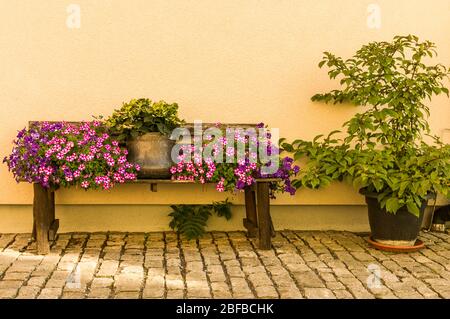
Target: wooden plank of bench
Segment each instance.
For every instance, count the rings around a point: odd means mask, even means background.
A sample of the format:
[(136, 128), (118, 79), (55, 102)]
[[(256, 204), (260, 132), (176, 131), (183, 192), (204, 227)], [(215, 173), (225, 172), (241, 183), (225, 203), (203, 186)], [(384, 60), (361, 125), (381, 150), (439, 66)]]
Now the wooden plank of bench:
[[(147, 184), (201, 184), (196, 181), (175, 180), (167, 179), (138, 179), (127, 183), (135, 183), (140, 184), (138, 183)], [(254, 181), (256, 181), (256, 183), (267, 182), (274, 182), (282, 180), (279, 178), (258, 178)], [(207, 182), (210, 183), (214, 183), (212, 182)]]
[(56, 240), (57, 230), (58, 232), (59, 226), (59, 219), (54, 219), (52, 223), (51, 223), (49, 228), (48, 235), (49, 241), (53, 241)]
[[(178, 180), (164, 179), (137, 179), (139, 180), (132, 181), (126, 182), (128, 183), (141, 184), (149, 184), (150, 186), (150, 190), (153, 192), (157, 192), (157, 184), (201, 184), (195, 181)], [(275, 182), (281, 180), (278, 178), (262, 178), (260, 179), (256, 179), (256, 183), (267, 182)], [(208, 182), (204, 184), (201, 185), (209, 184), (211, 184), (214, 182)]]

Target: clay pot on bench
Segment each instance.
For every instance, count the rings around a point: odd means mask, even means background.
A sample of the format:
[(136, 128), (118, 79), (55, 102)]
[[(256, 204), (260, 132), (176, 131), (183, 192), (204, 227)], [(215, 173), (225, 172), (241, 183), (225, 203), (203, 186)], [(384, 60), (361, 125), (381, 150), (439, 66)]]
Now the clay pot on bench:
[(170, 178), (171, 175), (169, 170), (173, 163), (171, 156), (171, 151), (175, 142), (167, 137), (158, 132), (151, 132), (135, 138), (133, 138), (127, 141), (127, 147), (129, 152), (128, 157), (128, 161), (139, 164), (142, 168), (138, 174), (138, 178), (146, 178), (161, 179)]

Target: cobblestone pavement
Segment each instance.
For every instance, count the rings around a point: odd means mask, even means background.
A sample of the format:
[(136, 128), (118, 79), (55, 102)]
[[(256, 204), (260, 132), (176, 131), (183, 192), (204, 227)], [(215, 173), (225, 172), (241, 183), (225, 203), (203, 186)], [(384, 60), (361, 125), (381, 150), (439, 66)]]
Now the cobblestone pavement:
[(386, 253), (369, 248), (363, 236), (347, 232), (322, 232), (282, 231), (273, 239), (274, 249), (266, 251), (256, 250), (256, 240), (247, 238), (244, 232), (219, 232), (209, 233), (197, 242), (180, 238), (174, 233), (82, 233), (60, 234), (48, 255), (40, 256), (35, 254), (35, 244), (29, 241), (30, 234), (0, 234), (0, 298), (450, 298), (450, 235), (442, 233), (422, 233), (421, 238), (428, 247), (420, 252), (405, 254)]

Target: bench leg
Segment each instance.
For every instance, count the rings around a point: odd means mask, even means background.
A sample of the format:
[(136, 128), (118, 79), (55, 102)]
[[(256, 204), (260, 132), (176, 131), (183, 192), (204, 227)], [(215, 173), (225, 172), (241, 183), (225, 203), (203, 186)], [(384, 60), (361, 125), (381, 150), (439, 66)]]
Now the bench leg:
[(271, 249), (271, 240), (273, 228), (271, 219), (270, 214), (270, 209), (269, 186), (269, 182), (256, 182), (257, 192), (257, 201), (259, 238), (259, 248), (265, 250)]
[(34, 187), (33, 216), (33, 235), (37, 243), (37, 250), (38, 254), (48, 254), (50, 250), (49, 240), (54, 240), (59, 225), (59, 221), (55, 219), (55, 212), (54, 191), (45, 188), (35, 182)]
[(49, 209), (49, 230), (48, 235), (49, 241), (54, 241), (56, 238), (57, 233), (59, 226), (59, 220), (55, 218), (55, 192), (49, 190), (48, 192), (50, 208)]
[(36, 222), (34, 216), (34, 203), (33, 205), (33, 228), (31, 238), (34, 242), (35, 241), (37, 237), (36, 232)]
[(257, 208), (256, 210), (256, 197), (254, 188), (250, 187), (245, 187), (245, 199), (246, 217), (243, 221), (244, 226), (247, 230), (248, 237), (256, 237), (258, 233)]

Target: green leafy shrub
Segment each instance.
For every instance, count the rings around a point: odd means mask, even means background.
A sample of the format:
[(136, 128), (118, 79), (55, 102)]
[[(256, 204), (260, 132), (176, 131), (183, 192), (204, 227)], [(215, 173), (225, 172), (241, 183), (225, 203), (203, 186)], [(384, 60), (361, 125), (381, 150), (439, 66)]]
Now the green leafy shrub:
[(219, 202), (213, 202), (213, 204), (207, 205), (171, 205), (172, 211), (169, 215), (172, 219), (169, 225), (172, 229), (177, 231), (188, 239), (196, 239), (204, 235), (207, 222), (214, 211), (217, 215), (217, 216), (226, 218), (228, 221), (231, 217), (231, 203), (227, 200)]
[[(293, 185), (298, 188), (303, 186), (311, 188), (317, 188), (328, 185), (333, 180), (348, 180), (356, 187), (365, 192), (376, 193), (379, 202), (388, 212), (395, 213), (400, 208), (406, 206), (409, 212), (417, 216), (422, 202), (427, 199), (430, 193), (439, 193), (450, 198), (450, 145), (442, 143), (438, 137), (429, 135), (430, 131), (427, 119), (430, 113), (429, 107), (425, 103), (425, 99), (431, 100), (432, 96), (444, 93), (448, 96), (449, 92), (443, 82), (449, 75), (449, 70), (441, 64), (425, 65), (425, 58), (431, 59), (436, 55), (435, 46), (431, 41), (420, 42), (417, 36), (395, 36), (392, 42), (373, 42), (363, 46), (352, 58), (345, 60), (330, 53), (326, 52), (318, 67), (326, 66), (330, 69), (328, 73), (331, 79), (339, 78), (343, 87), (324, 94), (315, 94), (311, 100), (335, 103), (348, 102), (368, 108), (365, 112), (357, 114), (344, 124), (345, 138), (337, 138), (339, 131), (332, 132), (327, 136), (319, 135), (311, 141), (296, 140), (291, 143), (282, 142), (283, 150), (294, 153), (295, 160), (306, 156), (308, 162)], [(428, 136), (434, 141), (428, 145), (424, 140), (424, 136)]]
[(159, 132), (164, 135), (169, 135), (174, 129), (185, 122), (178, 117), (178, 105), (175, 103), (169, 104), (163, 101), (155, 102), (145, 98), (133, 99), (127, 103), (123, 103), (122, 107), (114, 111), (113, 113), (105, 122), (112, 134), (117, 135), (119, 140), (124, 141), (130, 138), (134, 138), (149, 132)]

